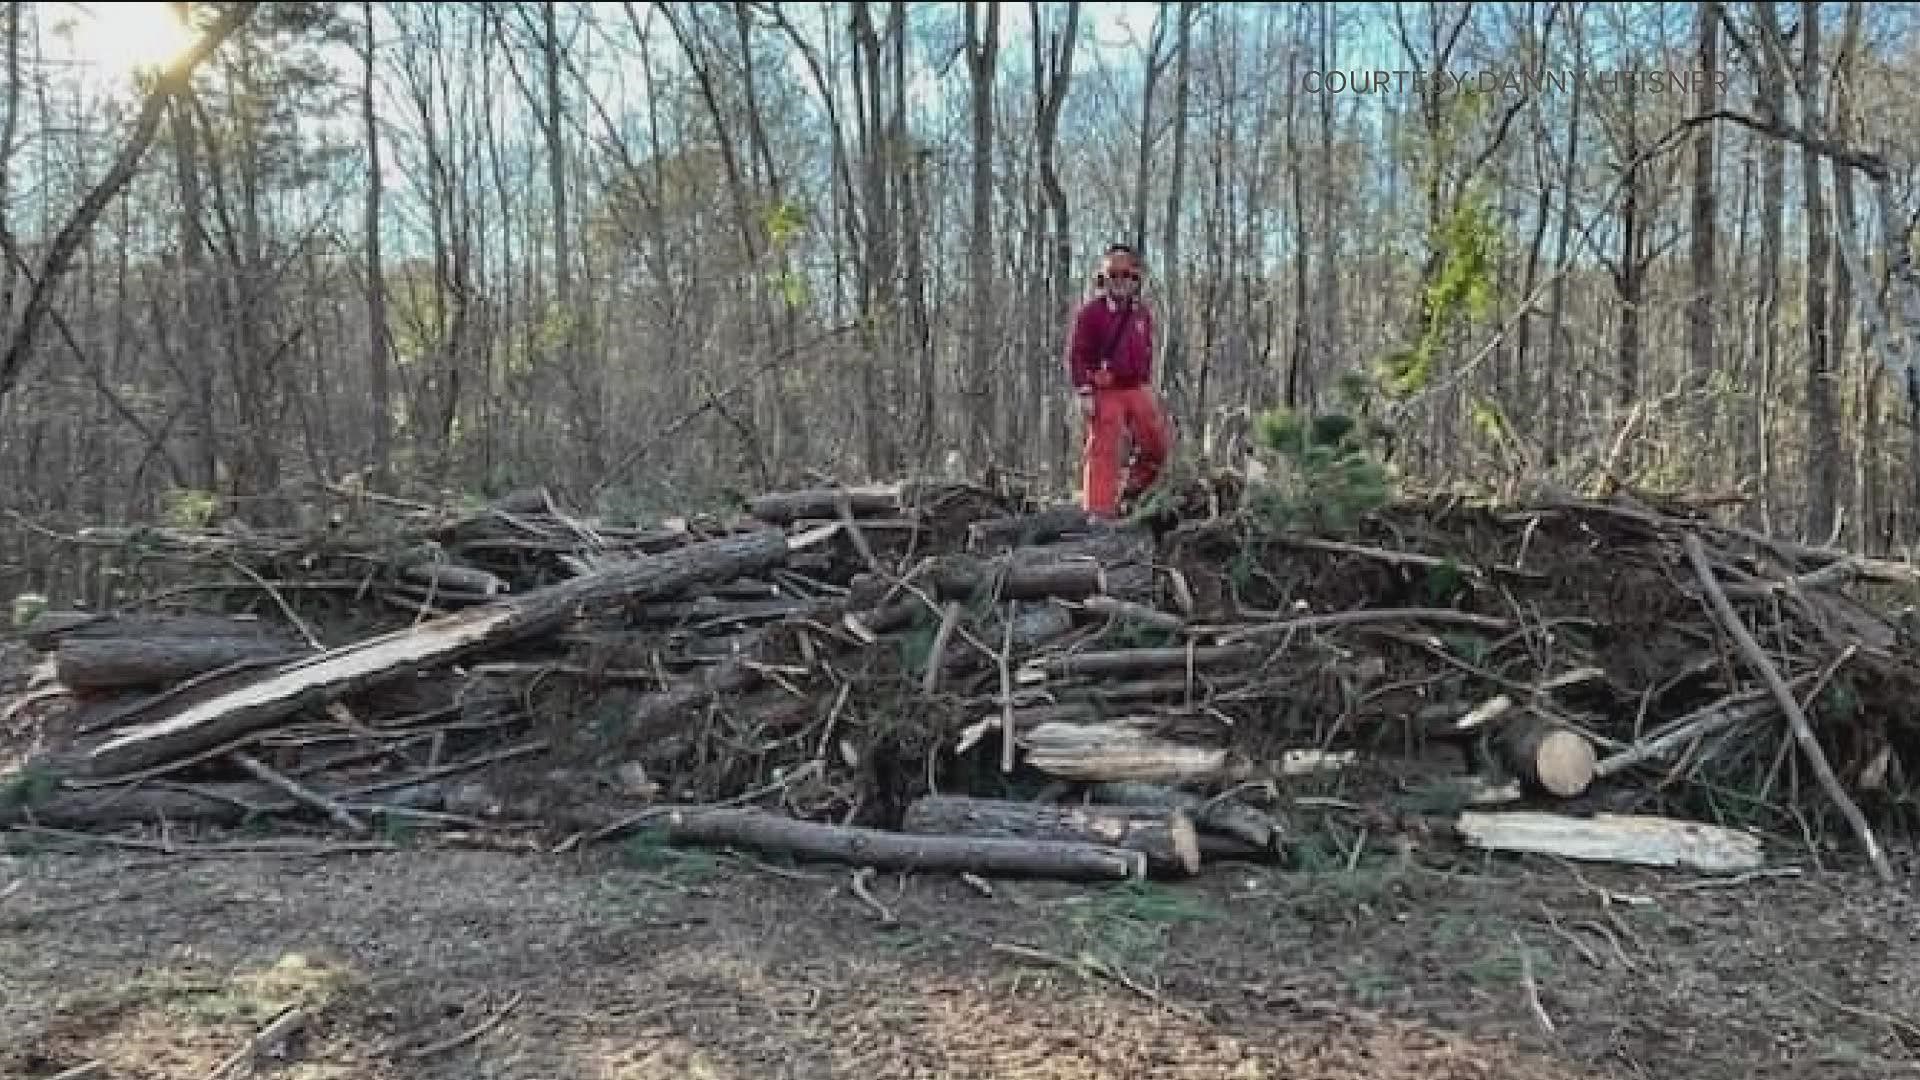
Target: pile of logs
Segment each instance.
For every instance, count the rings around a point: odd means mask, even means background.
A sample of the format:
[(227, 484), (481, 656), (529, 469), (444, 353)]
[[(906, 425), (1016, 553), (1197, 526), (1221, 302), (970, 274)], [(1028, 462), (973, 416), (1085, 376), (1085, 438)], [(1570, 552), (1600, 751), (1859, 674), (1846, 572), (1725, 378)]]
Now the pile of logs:
[[(155, 597), (246, 595), (220, 611), (41, 611), (23, 632), (45, 663), (23, 692), (0, 704), (0, 826), (90, 828), (289, 818), (365, 834), (387, 822), (465, 829), (544, 820), (597, 840), (648, 829), (680, 843), (730, 843), (873, 866), (1103, 878), (1194, 875), (1211, 859), (1286, 859), (1291, 800), (1320, 779), (1382, 754), (1451, 763), (1421, 809), (1398, 803), (1391, 821), (1440, 822), (1470, 845), (1713, 869), (1757, 866), (1760, 843), (1749, 833), (1623, 809), (1619, 794), (1666, 799), (1690, 777), (1745, 775), (1764, 793), (1804, 766), (1883, 873), (1886, 860), (1855, 795), (1901, 783), (1905, 732), (1881, 717), (1814, 734), (1804, 706), (1835, 685), (1898, 697), (1920, 684), (1898, 650), (1899, 629), (1842, 587), (1861, 579), (1910, 588), (1906, 567), (1779, 543), (1648, 506), (1567, 502), (1519, 509), (1397, 507), (1351, 538), (1297, 536), (1230, 509), (1201, 520), (1116, 525), (961, 483), (776, 492), (749, 500), (735, 520), (676, 520), (652, 529), (614, 529), (570, 515), (539, 493), (460, 515), (359, 496), (319, 534), (161, 529), (90, 533), (68, 539), (189, 572), (189, 581)], [(1676, 631), (1651, 659), (1598, 597)], [(1447, 550), (1392, 546), (1390, 537), (1424, 534)], [(1763, 648), (1746, 623), (1763, 611)]]

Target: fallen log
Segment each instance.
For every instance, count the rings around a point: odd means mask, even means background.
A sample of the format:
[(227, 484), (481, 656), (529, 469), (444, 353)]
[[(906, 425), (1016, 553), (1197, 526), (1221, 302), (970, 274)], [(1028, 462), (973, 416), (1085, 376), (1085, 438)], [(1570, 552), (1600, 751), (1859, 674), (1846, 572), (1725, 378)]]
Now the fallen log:
[(1200, 829), (1241, 840), (1253, 848), (1268, 851), (1276, 849), (1281, 830), (1269, 815), (1231, 798), (1209, 798), (1190, 792), (1158, 785), (1129, 782), (1112, 782), (1093, 784), (1087, 793), (1094, 803), (1136, 808), (1163, 808), (1180, 810), (1187, 814)]
[(1626, 816), (1602, 814), (1587, 819), (1530, 811), (1494, 812), (1465, 811), (1460, 814), (1453, 828), (1471, 845), (1489, 850), (1556, 855), (1575, 860), (1616, 862), (1655, 867), (1688, 867), (1704, 872), (1737, 872), (1760, 868), (1763, 848), (1758, 836), (1721, 827), (1651, 816)]
[(1147, 857), (1138, 851), (1081, 842), (903, 834), (864, 827), (820, 824), (753, 809), (693, 807), (657, 807), (606, 826), (593, 835), (597, 840), (636, 830), (657, 829), (668, 843), (716, 846), (737, 845), (799, 858), (892, 870), (933, 870), (971, 873), (982, 876), (1042, 877), (1069, 880), (1143, 880), (1147, 874)]
[(1597, 774), (1597, 756), (1591, 741), (1579, 732), (1564, 724), (1536, 716), (1522, 715), (1508, 722), (1490, 739), (1503, 763), (1527, 788), (1561, 798), (1575, 797), (1586, 791)]
[(1186, 629), (1187, 623), (1181, 616), (1161, 611), (1148, 605), (1106, 596), (1094, 596), (1082, 602), (1079, 606), (1087, 612), (1105, 617), (1122, 625), (1132, 625), (1178, 635)]
[[(59, 789), (38, 798), (7, 798), (0, 791), (0, 827), (34, 824), (60, 828), (94, 828), (158, 822), (178, 824), (239, 825), (255, 816), (306, 812), (310, 808), (265, 783), (210, 783), (193, 785), (143, 786), (73, 790)], [(386, 795), (374, 803), (360, 803), (398, 809), (431, 809), (440, 806), (445, 793), (442, 785), (423, 782)]]
[(165, 686), (241, 662), (300, 655), (300, 651), (283, 642), (262, 636), (197, 638), (165, 636), (161, 637), (73, 637), (60, 641), (55, 654), (56, 674), (62, 684), (77, 690)]
[(89, 775), (100, 777), (135, 771), (229, 742), (316, 702), (327, 701), (492, 647), (555, 628), (587, 604), (600, 601), (648, 599), (777, 565), (787, 552), (784, 535), (775, 529), (690, 545), (664, 554), (607, 565), (598, 573), (524, 594), (519, 600), (475, 608), (324, 653), (278, 669), (261, 680), (136, 727), (92, 749), (82, 757)]
[(175, 639), (218, 638), (223, 639), (278, 638), (282, 635), (275, 625), (257, 618), (214, 615), (202, 613), (156, 614), (131, 613), (119, 614), (59, 610), (42, 612), (23, 628), (22, 635), (29, 646), (43, 652), (55, 650), (63, 640), (108, 638), (131, 639), (171, 638)]
[(1033, 513), (976, 521), (968, 526), (968, 546), (973, 549), (1047, 544), (1068, 534), (1087, 531), (1090, 518), (1082, 508), (1072, 505), (1061, 505)]
[(491, 597), (511, 591), (507, 582), (489, 571), (450, 563), (419, 563), (406, 568), (402, 575), (434, 591), (435, 595), (450, 594), (457, 596)]
[(785, 526), (801, 519), (837, 517), (839, 500), (845, 498), (855, 517), (865, 514), (898, 515), (902, 509), (902, 489), (895, 484), (870, 487), (801, 489), (795, 491), (766, 493), (749, 499), (747, 509), (751, 516), (767, 523)]
[(1083, 842), (1138, 851), (1146, 856), (1149, 874), (1164, 876), (1195, 876), (1200, 870), (1201, 852), (1194, 822), (1178, 808), (1157, 809), (1144, 814), (1108, 811), (1099, 807), (1032, 803), (972, 797), (932, 795), (914, 800), (903, 817), (902, 831), (914, 834)]

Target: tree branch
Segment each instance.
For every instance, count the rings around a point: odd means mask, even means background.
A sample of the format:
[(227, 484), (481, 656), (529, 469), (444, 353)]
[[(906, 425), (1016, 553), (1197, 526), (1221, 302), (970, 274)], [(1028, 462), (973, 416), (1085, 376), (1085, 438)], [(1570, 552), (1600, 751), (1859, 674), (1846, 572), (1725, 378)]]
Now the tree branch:
[(4, 354), (0, 354), (0, 401), (4, 401), (18, 383), (31, 355), (36, 336), (52, 305), (52, 292), (69, 267), (86, 235), (110, 203), (129, 182), (151, 144), (169, 102), (184, 90), (195, 68), (245, 23), (259, 3), (238, 3), (224, 11), (212, 27), (188, 50), (160, 72), (142, 107), (129, 139), (103, 179), (86, 196), (52, 242), (45, 262), (31, 288), (20, 322), (11, 333)]
[(1758, 133), (1793, 143), (1806, 151), (1827, 158), (1837, 164), (1857, 169), (1876, 182), (1883, 183), (1890, 179), (1891, 173), (1886, 160), (1879, 154), (1849, 147), (1835, 140), (1814, 135), (1783, 122), (1762, 120), (1732, 110), (1721, 109), (1689, 117), (1680, 124), (1682, 133), (1719, 120), (1728, 121)]

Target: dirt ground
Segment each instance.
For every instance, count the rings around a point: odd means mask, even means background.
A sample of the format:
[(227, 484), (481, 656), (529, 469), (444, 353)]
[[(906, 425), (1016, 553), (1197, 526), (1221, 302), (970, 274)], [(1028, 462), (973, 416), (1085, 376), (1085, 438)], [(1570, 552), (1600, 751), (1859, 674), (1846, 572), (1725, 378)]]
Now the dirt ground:
[(1920, 1074), (1920, 933), (1910, 881), (1889, 890), (1859, 876), (1813, 873), (1701, 887), (1691, 875), (1490, 859), (1443, 871), (1391, 856), (1317, 874), (1222, 863), (1196, 882), (1125, 887), (996, 881), (990, 896), (949, 875), (875, 875), (867, 889), (894, 919), (890, 925), (853, 891), (850, 871), (775, 865), (742, 856), (618, 846), (565, 854), (466, 849), (404, 839), (398, 851), (346, 855), (218, 857), (35, 850), (0, 857), (0, 1076), (39, 1078), (96, 1059), (110, 1078), (204, 1078), (289, 1005), (302, 1005), (313, 1018), (253, 1075), (367, 1080), (903, 1077), (1057, 1080), (1134, 1077), (1590, 1080), (1603, 1077), (1864, 1077)]

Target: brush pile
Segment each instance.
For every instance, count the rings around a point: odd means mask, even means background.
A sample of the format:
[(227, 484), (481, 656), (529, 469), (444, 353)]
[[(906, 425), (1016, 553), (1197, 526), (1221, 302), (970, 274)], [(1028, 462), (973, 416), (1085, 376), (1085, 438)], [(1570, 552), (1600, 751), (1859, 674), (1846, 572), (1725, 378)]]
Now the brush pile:
[(1436, 819), (1479, 846), (1729, 870), (1757, 864), (1761, 831), (1845, 832), (1878, 870), (1920, 752), (1920, 677), (1897, 606), (1920, 579), (1908, 566), (1769, 540), (1680, 507), (1556, 497), (1510, 507), (1436, 497), (1396, 503), (1336, 537), (1281, 527), (1230, 484), (1192, 484), (1136, 524), (1092, 524), (1075, 510), (976, 485), (926, 483), (766, 493), (735, 515), (619, 529), (580, 519), (537, 492), (463, 514), (353, 493), (312, 533), (233, 528), (98, 530), (65, 539), (116, 559), (121, 579), (155, 591), (108, 614), (54, 609), (21, 616), (39, 671), (0, 703), (0, 826), (94, 830), (261, 823), (333, 829), (561, 827), (589, 840), (654, 829), (675, 841), (737, 844), (864, 865), (1102, 878), (1191, 873), (1212, 858), (1285, 858), (1293, 810), (1336, 792), (1386, 831), (1429, 828)]

